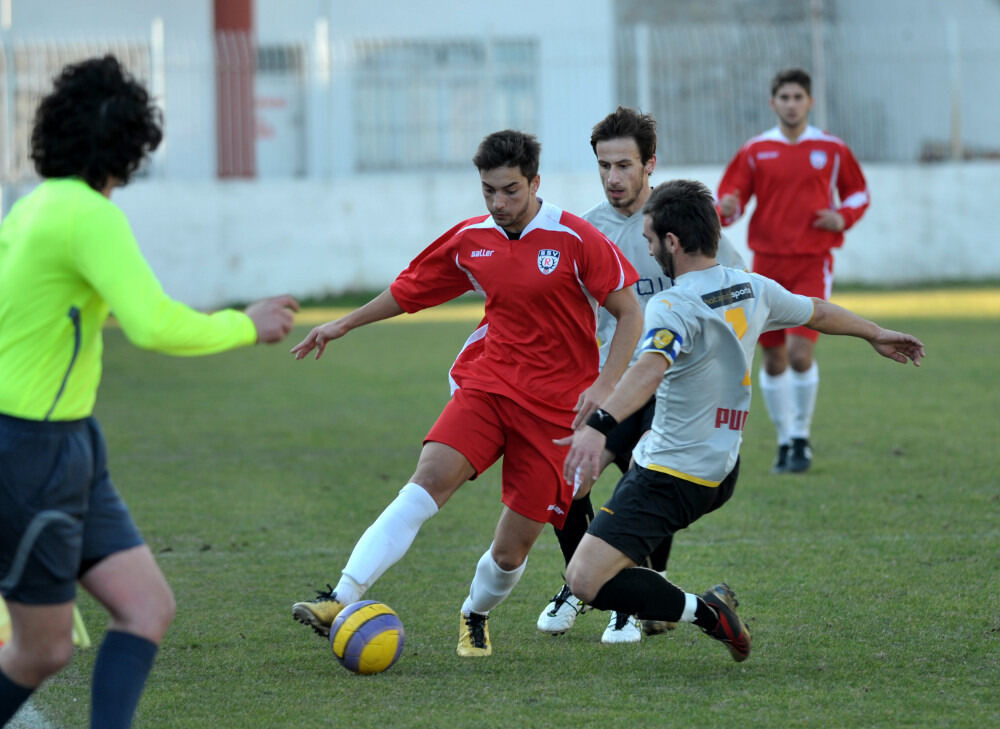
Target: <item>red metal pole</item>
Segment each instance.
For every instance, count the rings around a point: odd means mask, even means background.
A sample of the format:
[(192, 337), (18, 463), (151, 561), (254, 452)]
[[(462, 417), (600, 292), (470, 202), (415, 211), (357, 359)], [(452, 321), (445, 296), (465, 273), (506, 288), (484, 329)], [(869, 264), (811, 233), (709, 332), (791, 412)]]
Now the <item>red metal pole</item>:
[(254, 90), (255, 58), (255, 42), (253, 28), (253, 0), (214, 0), (214, 12), (217, 136), (217, 174), (219, 178), (240, 177), (251, 178), (256, 176)]

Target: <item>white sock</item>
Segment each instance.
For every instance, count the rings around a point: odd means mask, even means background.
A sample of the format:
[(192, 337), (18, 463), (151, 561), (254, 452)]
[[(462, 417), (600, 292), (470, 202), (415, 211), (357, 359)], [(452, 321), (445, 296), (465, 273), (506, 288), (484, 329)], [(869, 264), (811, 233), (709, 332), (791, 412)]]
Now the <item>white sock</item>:
[(685, 622), (689, 623), (695, 620), (697, 604), (697, 596), (691, 593), (685, 593), (685, 606), (679, 622)]
[(486, 615), (493, 608), (500, 604), (511, 592), (521, 577), (526, 567), (527, 559), (518, 567), (510, 571), (504, 571), (497, 564), (492, 556), (492, 544), (478, 562), (474, 578), (470, 587), (470, 592), (461, 609), (462, 613), (466, 615), (472, 612)]
[(438, 511), (437, 503), (422, 486), (412, 482), (405, 485), (397, 496), (368, 528), (357, 542), (343, 571), (343, 575), (335, 590), (339, 600), (347, 604), (357, 601), (385, 571), (403, 557), (413, 542), (422, 524)]
[(770, 418), (776, 427), (779, 446), (790, 444), (791, 410), (791, 383), (788, 369), (778, 375), (772, 376), (767, 374), (763, 367), (759, 370), (759, 386)]
[(819, 382), (818, 365), (814, 360), (811, 367), (803, 373), (789, 369), (791, 386), (792, 418), (789, 435), (793, 438), (809, 438), (818, 389)]

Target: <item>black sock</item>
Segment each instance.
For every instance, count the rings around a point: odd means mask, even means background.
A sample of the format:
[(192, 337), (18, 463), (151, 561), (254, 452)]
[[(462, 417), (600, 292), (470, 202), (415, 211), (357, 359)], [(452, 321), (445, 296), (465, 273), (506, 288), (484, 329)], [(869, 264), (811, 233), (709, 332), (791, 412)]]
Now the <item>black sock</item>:
[(695, 614), (694, 625), (711, 630), (718, 624), (719, 620), (718, 613), (699, 596), (697, 599), (697, 604)]
[(13, 681), (0, 669), (0, 727), (5, 726), (8, 720), (16, 714), (19, 709), (30, 696), (35, 689), (22, 686)]
[(133, 634), (119, 631), (108, 631), (100, 648), (93, 669), (91, 712), (91, 726), (106, 729), (128, 729), (156, 655), (157, 646), (149, 640)]
[(679, 621), (685, 606), (685, 592), (656, 572), (643, 568), (626, 568), (605, 583), (591, 603), (593, 607), (603, 610), (614, 610), (636, 616), (641, 619), (675, 622)]
[(593, 506), (589, 494), (572, 502), (562, 529), (554, 529), (566, 564), (568, 564), (576, 549), (586, 532), (594, 516)]

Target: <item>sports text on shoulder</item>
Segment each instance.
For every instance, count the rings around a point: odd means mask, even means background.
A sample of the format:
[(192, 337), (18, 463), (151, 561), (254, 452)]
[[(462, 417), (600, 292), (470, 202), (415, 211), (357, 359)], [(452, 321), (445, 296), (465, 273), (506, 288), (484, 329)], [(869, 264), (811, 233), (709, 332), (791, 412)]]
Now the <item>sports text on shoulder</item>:
[(710, 308), (717, 308), (729, 305), (741, 301), (754, 298), (754, 293), (751, 284), (748, 282), (702, 295), (703, 300)]

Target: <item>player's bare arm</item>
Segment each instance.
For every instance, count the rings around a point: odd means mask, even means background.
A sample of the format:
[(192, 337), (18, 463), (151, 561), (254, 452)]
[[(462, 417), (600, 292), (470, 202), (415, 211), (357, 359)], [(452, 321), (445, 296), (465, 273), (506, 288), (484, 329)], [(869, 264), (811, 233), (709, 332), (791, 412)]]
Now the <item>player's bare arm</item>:
[(576, 416), (571, 426), (574, 430), (580, 427), (586, 420), (610, 394), (628, 366), (642, 330), (643, 314), (632, 285), (628, 287), (609, 293), (603, 305), (616, 319), (617, 323), (604, 366), (594, 383), (580, 394), (575, 410)]
[(845, 221), (843, 216), (835, 210), (831, 209), (816, 210), (816, 217), (812, 223), (813, 227), (834, 232), (842, 232), (845, 228)]
[(284, 295), (263, 299), (254, 303), (247, 307), (244, 313), (252, 319), (257, 333), (257, 343), (274, 343), (282, 340), (290, 332), (294, 322), (294, 312), (299, 311), (299, 305), (296, 299), (288, 295)]
[(867, 320), (850, 311), (830, 302), (813, 297), (814, 307), (813, 316), (805, 325), (827, 334), (855, 336), (867, 340), (879, 354), (900, 363), (911, 361), (917, 366), (925, 355), (924, 346), (920, 340), (909, 334), (883, 328), (874, 322)]
[[(654, 352), (646, 352), (628, 369), (606, 401), (601, 406), (602, 410), (616, 420), (620, 422), (641, 408), (653, 396), (670, 365), (669, 360), (661, 354)], [(601, 457), (606, 441), (606, 435), (586, 424), (575, 430), (572, 436), (553, 441), (559, 445), (571, 445), (564, 463), (564, 478), (572, 484), (579, 470), (582, 477), (597, 480), (601, 471)]]
[(404, 311), (392, 295), (390, 290), (386, 289), (372, 300), (343, 317), (316, 327), (298, 344), (291, 349), (297, 360), (301, 359), (314, 349), (317, 349), (315, 359), (321, 358), (327, 343), (343, 336), (354, 328), (402, 314)]

